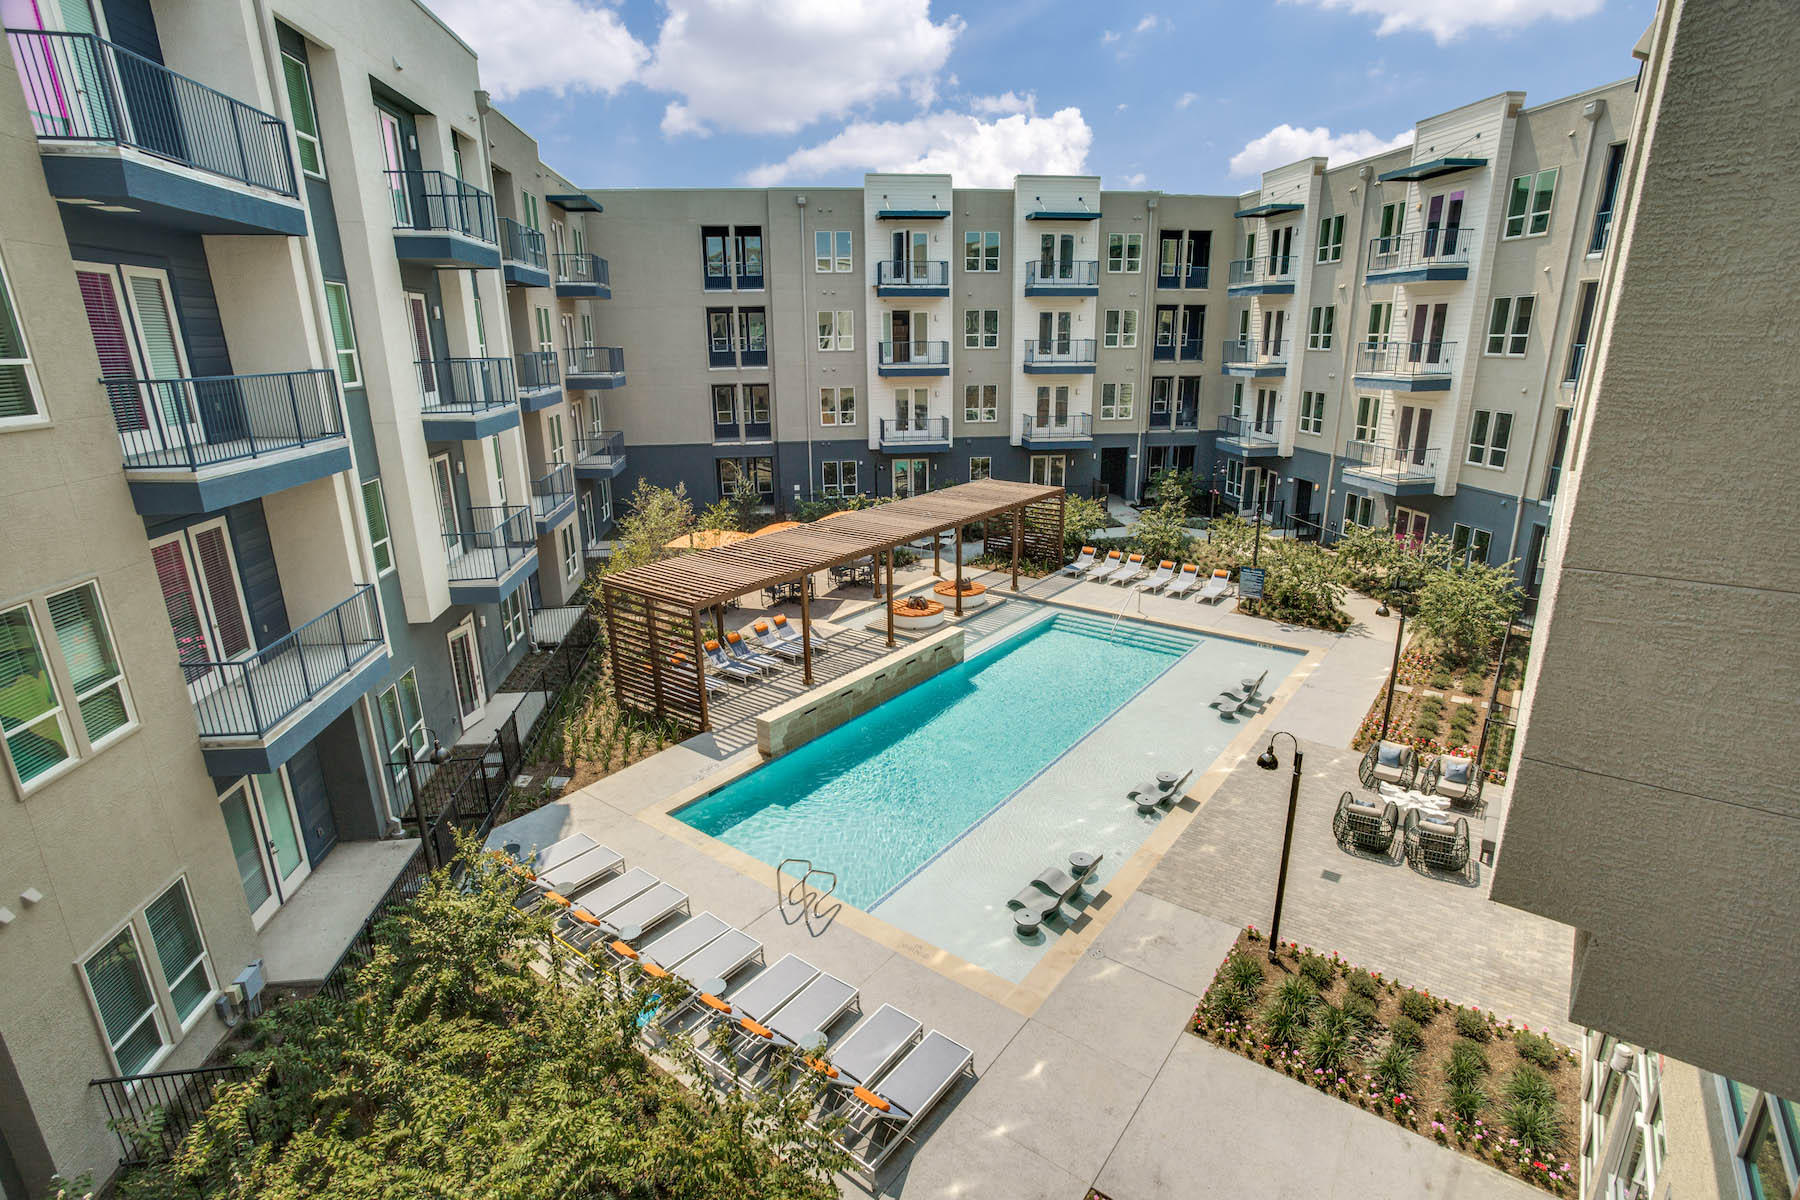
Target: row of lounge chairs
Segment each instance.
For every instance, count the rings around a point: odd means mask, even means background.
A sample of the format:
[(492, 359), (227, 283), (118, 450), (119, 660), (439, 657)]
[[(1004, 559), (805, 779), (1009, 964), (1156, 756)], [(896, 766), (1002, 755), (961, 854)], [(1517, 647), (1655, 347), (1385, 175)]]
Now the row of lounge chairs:
[[(874, 1172), (961, 1077), (972, 1070), (974, 1052), (888, 1003), (833, 1040), (829, 1030), (860, 1009), (860, 990), (791, 953), (739, 983), (730, 982), (762, 957), (762, 943), (710, 911), (692, 916), (647, 943), (640, 939), (687, 906), (687, 896), (639, 867), (624, 871), (620, 855), (583, 834), (575, 834), (539, 851), (521, 873), (526, 882), (519, 904), (559, 906), (558, 937), (586, 955), (590, 964), (650, 993), (637, 1025), (650, 1038), (679, 1027), (691, 1035), (701, 1059), (722, 1084), (757, 1088), (775, 1085), (774, 1055), (787, 1051), (824, 1080), (824, 1092), (814, 1119), (842, 1112), (848, 1117), (841, 1136), (847, 1153), (865, 1170)], [(571, 899), (548, 885), (579, 880)], [(682, 997), (665, 996), (661, 985), (680, 980)]]
[[(769, 619), (760, 618), (740, 630), (726, 633), (723, 640), (709, 639), (703, 645), (702, 677), (709, 695), (729, 694), (732, 683), (746, 687), (789, 665), (801, 663), (804, 658), (803, 637), (784, 614)], [(811, 637), (815, 654), (828, 653), (838, 630), (821, 622), (812, 622)], [(670, 664), (680, 669), (688, 661), (686, 655), (676, 654), (670, 657)]]
[(1229, 570), (1217, 567), (1202, 583), (1198, 565), (1190, 563), (1177, 565), (1173, 560), (1161, 560), (1153, 571), (1146, 564), (1144, 554), (1110, 551), (1103, 557), (1098, 557), (1095, 546), (1084, 546), (1077, 558), (1062, 569), (1062, 573), (1095, 582), (1124, 585), (1173, 598), (1184, 598), (1193, 590), (1197, 600), (1210, 602), (1225, 595), (1230, 587)]
[(1043, 921), (1061, 913), (1062, 905), (1069, 902), (1093, 876), (1105, 855), (1086, 855), (1083, 866), (1067, 872), (1053, 865), (1043, 869), (1007, 904), (1013, 911), (1016, 932), (1023, 934), (1036, 933)]

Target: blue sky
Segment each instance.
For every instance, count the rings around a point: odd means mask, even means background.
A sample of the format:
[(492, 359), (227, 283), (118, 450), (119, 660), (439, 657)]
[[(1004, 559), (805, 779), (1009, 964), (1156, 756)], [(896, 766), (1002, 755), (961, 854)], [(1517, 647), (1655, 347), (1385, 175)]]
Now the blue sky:
[(1236, 193), (1255, 186), (1257, 170), (1318, 152), (1342, 161), (1372, 152), (1409, 133), (1415, 120), (1511, 88), (1534, 104), (1633, 74), (1632, 46), (1653, 17), (1654, 0), (1292, 0), (1178, 5), (1022, 0), (954, 4), (919, 0), (437, 0), (432, 5), (481, 55), (482, 77), (499, 107), (539, 139), (544, 159), (585, 187), (857, 183), (866, 169), (950, 170), (964, 186), (1003, 186), (1013, 173), (1075, 171), (1101, 175), (1107, 188), (1150, 187), (1172, 192)]

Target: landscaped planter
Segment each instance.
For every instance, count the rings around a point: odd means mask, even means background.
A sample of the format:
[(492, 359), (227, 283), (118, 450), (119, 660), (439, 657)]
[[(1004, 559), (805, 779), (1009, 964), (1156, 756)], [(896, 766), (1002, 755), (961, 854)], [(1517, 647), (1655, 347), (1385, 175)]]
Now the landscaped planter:
[[(985, 584), (969, 581), (962, 584), (962, 607), (964, 611), (982, 606), (987, 601), (987, 588)], [(945, 605), (953, 606), (957, 590), (955, 580), (944, 580), (934, 585), (933, 591), (936, 596), (940, 597)]]
[(918, 596), (909, 596), (891, 602), (894, 629), (913, 632), (923, 631), (937, 628), (945, 623), (945, 606), (937, 601)]

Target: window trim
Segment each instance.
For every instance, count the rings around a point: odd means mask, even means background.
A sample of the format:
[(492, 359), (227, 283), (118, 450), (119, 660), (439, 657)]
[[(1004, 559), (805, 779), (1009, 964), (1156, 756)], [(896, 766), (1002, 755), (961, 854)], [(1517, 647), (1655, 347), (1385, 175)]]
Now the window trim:
[(10, 314), (23, 358), (0, 358), (0, 368), (20, 368), (23, 377), (27, 397), (34, 411), (28, 415), (0, 419), (0, 432), (17, 429), (40, 427), (49, 423), (49, 417), (44, 404), (44, 392), (36, 372), (23, 315), (17, 303), (17, 292), (12, 288), (10, 272), (3, 256), (0, 256), (0, 302)]
[[(1503, 220), (1502, 240), (1547, 236), (1554, 209), (1554, 197), (1560, 181), (1560, 166), (1552, 166), (1513, 177), (1508, 193), (1507, 206)], [(1546, 174), (1549, 178), (1548, 199), (1540, 210), (1537, 203)], [(1525, 185), (1522, 207), (1517, 205), (1521, 183)], [(1538, 228), (1541, 217), (1542, 227)]]
[[(1483, 357), (1521, 358), (1527, 355), (1532, 324), (1535, 317), (1535, 293), (1516, 296), (1493, 296), (1490, 308), (1490, 318), (1484, 337)], [(1500, 348), (1494, 348), (1497, 340)]]
[(1332, 349), (1335, 330), (1335, 304), (1312, 306), (1310, 311), (1308, 335), (1308, 349), (1328, 351)]
[[(524, 605), (520, 598), (522, 589), (515, 589), (501, 597), (499, 604), (504, 647), (509, 652), (525, 634)], [(508, 612), (509, 602), (512, 606), (512, 611)]]
[(565, 580), (575, 578), (581, 565), (581, 549), (574, 537), (574, 525), (566, 522), (558, 532), (562, 544), (564, 575)]
[[(212, 961), (192, 894), (184, 874), (154, 895), (140, 910), (153, 952), (156, 957), (157, 970), (172, 1015), (179, 1020), (181, 1035), (185, 1036), (207, 1013), (211, 999), (219, 994), (220, 989), (212, 967)], [(177, 887), (181, 888), (199, 945), (199, 954), (187, 964), (174, 981), (169, 979), (148, 916), (149, 907), (161, 900)], [(185, 1020), (175, 1008), (174, 991), (176, 983), (188, 977), (197, 968), (203, 969), (208, 986), (207, 992), (200, 998)]]
[(1342, 260), (1344, 218), (1343, 214), (1334, 214), (1320, 218), (1315, 262), (1320, 263), (1336, 263)]
[[(26, 782), (19, 776), (8, 739), (0, 736), (0, 756), (21, 800), (119, 743), (141, 727), (131, 686), (98, 576), (83, 577), (49, 592), (28, 595), (0, 607), (0, 614), (24, 610), (56, 704), (22, 728), (34, 726), (55, 717), (69, 753), (65, 759)], [(51, 597), (91, 588), (103, 633), (111, 649), (116, 675), (83, 693), (77, 690), (48, 605)], [(126, 720), (96, 741), (89, 737), (79, 706), (79, 700), (114, 685), (118, 688)], [(51, 631), (48, 639), (42, 631)]]
[(307, 170), (304, 165), (304, 154), (296, 153), (296, 163), (305, 177), (325, 180), (327, 176), (322, 144), (318, 134), (317, 107), (311, 80), (309, 63), (283, 49), (280, 56), (284, 64), (284, 86), (287, 82), (285, 64), (291, 61), (301, 72), (300, 83), (303, 89), (308, 113), (315, 130), (310, 134), (302, 129), (291, 90), (285, 86), (283, 90), (288, 94), (289, 122), (294, 132), (297, 150), (308, 143), (312, 146), (317, 170)]
[[(81, 980), (95, 1028), (115, 1073), (128, 1074), (117, 1058), (117, 1049), (141, 1028), (145, 1017), (154, 1021), (160, 1047), (129, 1074), (153, 1072), (211, 1011), (212, 1001), (222, 994), (203, 921), (193, 898), (192, 888), (185, 871), (169, 876), (125, 916), (73, 959), (73, 968)], [(200, 954), (182, 973), (183, 978), (196, 966), (204, 967), (209, 988), (185, 1021), (178, 1018), (174, 1003), (171, 981), (167, 978), (148, 922), (147, 909), (177, 886), (182, 887), (200, 946)], [(130, 934), (135, 960), (150, 998), (149, 1007), (115, 1043), (108, 1030), (87, 967), (90, 961), (124, 934)]]
[(1132, 420), (1135, 405), (1135, 394), (1134, 381), (1111, 381), (1102, 383), (1099, 420)]
[(1495, 470), (1505, 470), (1510, 454), (1510, 437), (1514, 422), (1514, 415), (1510, 410), (1472, 409), (1464, 464)]

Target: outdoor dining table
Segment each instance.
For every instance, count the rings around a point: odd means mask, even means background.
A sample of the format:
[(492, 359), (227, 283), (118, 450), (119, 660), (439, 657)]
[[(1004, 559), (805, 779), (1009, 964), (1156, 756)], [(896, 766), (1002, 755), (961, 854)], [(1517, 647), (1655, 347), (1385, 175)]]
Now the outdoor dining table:
[(1395, 803), (1402, 813), (1415, 809), (1424, 814), (1430, 814), (1448, 819), (1455, 816), (1447, 799), (1403, 788), (1383, 782), (1378, 785), (1381, 799)]

